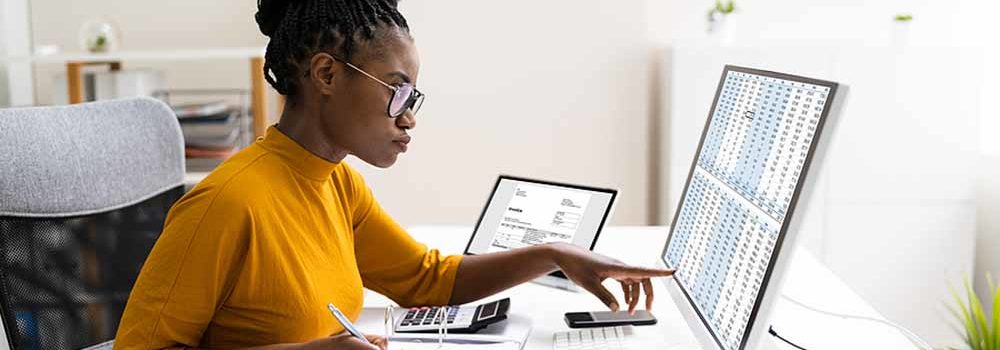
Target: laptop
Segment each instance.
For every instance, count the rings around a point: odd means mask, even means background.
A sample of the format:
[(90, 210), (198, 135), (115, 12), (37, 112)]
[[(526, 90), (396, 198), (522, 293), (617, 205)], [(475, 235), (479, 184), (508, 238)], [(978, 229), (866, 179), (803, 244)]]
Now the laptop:
[[(477, 222), (472, 236), (465, 250), (465, 254), (473, 255), (510, 250), (540, 244), (556, 242), (570, 243), (592, 250), (604, 225), (611, 214), (618, 190), (502, 175), (496, 180), (492, 191)], [(570, 290), (577, 290), (575, 285), (567, 279), (565, 275), (558, 271), (534, 281), (538, 283)]]

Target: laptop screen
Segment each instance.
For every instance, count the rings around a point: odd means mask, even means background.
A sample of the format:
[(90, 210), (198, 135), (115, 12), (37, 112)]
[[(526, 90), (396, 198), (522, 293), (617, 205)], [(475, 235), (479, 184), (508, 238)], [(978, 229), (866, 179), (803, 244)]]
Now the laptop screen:
[(565, 242), (592, 249), (599, 233), (609, 215), (617, 190), (604, 189), (504, 176), (500, 176), (497, 181), (466, 249), (465, 254), (479, 254), (502, 251), (551, 242)]

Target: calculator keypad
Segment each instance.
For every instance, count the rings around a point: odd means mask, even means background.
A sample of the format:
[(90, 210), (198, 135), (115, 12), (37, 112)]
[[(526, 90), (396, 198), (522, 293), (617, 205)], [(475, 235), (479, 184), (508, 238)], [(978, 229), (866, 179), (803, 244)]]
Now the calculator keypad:
[[(427, 307), (413, 308), (409, 309), (403, 317), (399, 324), (400, 327), (415, 326), (436, 326), (440, 324), (441, 318), (438, 314), (440, 307)], [(471, 323), (475, 314), (476, 306), (470, 307), (451, 307), (446, 316), (447, 324), (452, 324), (467, 325)], [(438, 316), (436, 320), (434, 316)]]

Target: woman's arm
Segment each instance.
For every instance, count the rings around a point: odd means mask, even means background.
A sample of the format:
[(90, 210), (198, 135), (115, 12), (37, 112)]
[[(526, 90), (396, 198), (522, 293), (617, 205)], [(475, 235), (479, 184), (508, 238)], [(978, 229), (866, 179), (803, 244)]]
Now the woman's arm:
[(501, 252), (463, 257), (458, 269), (450, 303), (461, 304), (480, 299), (554, 271), (560, 269), (575, 283), (595, 295), (612, 310), (617, 311), (619, 307), (615, 297), (600, 283), (608, 278), (613, 278), (621, 283), (630, 312), (634, 310), (638, 302), (640, 294), (640, 285), (646, 296), (646, 308), (650, 309), (652, 305), (653, 291), (650, 277), (672, 276), (673, 270), (632, 267), (614, 259), (594, 253), (574, 245), (563, 243), (552, 243)]
[(483, 298), (557, 270), (558, 266), (555, 262), (555, 248), (549, 244), (544, 244), (518, 249), (486, 254), (464, 256), (458, 267), (450, 304), (462, 304)]

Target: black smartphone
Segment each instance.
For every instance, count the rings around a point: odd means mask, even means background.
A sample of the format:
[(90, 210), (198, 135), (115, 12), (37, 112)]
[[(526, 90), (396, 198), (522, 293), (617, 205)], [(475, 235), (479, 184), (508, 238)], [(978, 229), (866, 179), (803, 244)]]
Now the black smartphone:
[(636, 310), (634, 315), (630, 315), (627, 311), (621, 311), (613, 312), (609, 311), (591, 312), (570, 312), (565, 314), (565, 321), (570, 328), (605, 327), (613, 326), (630, 325), (639, 326), (656, 324), (657, 320), (652, 314), (644, 310)]

